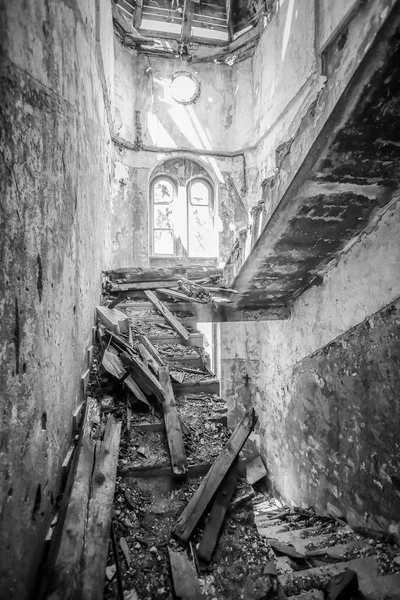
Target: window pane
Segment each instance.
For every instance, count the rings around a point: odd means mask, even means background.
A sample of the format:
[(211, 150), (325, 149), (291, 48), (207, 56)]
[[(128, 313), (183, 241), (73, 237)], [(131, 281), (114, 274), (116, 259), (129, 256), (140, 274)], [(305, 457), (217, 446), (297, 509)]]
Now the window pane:
[(154, 196), (154, 204), (164, 203), (163, 204), (167, 203), (171, 203), (173, 199), (174, 191), (172, 183), (169, 180), (161, 179), (154, 184), (153, 192)]
[(192, 205), (196, 205), (209, 206), (209, 187), (204, 183), (200, 181), (194, 181), (190, 186), (190, 200)]
[(154, 254), (169, 255), (174, 255), (174, 247), (173, 232), (164, 230), (154, 230), (154, 243), (153, 252)]
[(158, 205), (154, 207), (154, 227), (159, 228), (172, 229), (173, 227), (172, 216), (172, 212), (171, 208), (167, 205)]
[(189, 255), (193, 257), (204, 257), (213, 256), (214, 252), (213, 241), (212, 222), (208, 206), (189, 206)]

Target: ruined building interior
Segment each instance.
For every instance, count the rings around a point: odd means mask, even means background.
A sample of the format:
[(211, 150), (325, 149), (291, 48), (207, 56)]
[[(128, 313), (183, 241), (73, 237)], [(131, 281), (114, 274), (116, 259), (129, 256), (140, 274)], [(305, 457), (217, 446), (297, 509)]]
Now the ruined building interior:
[(0, 597), (9, 600), (112, 598), (230, 600), (356, 598), (399, 600), (400, 596), (400, 0), (1, 0), (1, 171), (0, 222), (1, 240)]

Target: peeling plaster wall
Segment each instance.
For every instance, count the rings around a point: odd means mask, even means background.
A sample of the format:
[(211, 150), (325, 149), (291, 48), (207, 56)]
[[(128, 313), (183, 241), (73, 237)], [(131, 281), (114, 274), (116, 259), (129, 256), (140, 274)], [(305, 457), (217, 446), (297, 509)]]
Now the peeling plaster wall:
[[(149, 57), (126, 48), (116, 41), (115, 46), (115, 133), (123, 142), (114, 146), (114, 173), (112, 186), (113, 240), (113, 266), (117, 267), (133, 265), (144, 266), (149, 265), (149, 183), (153, 170), (163, 161), (173, 158), (189, 159), (197, 162), (205, 168), (214, 184), (215, 198), (215, 226), (219, 234), (220, 259), (226, 261), (238, 231), (247, 225), (247, 186), (245, 157), (240, 153), (230, 156), (235, 130), (232, 96), (232, 71), (229, 67), (217, 65), (213, 63), (192, 65), (171, 59)], [(195, 103), (187, 106), (176, 103), (170, 95), (169, 86), (170, 76), (176, 71), (182, 70), (190, 72), (197, 78), (201, 86), (201, 93)], [(172, 259), (156, 259), (164, 265), (176, 260), (183, 261), (181, 257)], [(203, 155), (205, 149), (209, 154)]]
[(256, 323), (221, 324), (222, 395), (227, 398), (231, 423), (235, 422), (246, 406), (254, 406), (260, 419), (254, 438), (267, 462), (271, 486), (288, 501), (303, 506), (316, 505), (326, 509), (328, 501), (338, 507), (351, 518), (363, 518), (365, 513), (388, 520), (380, 521), (398, 535), (399, 511), (399, 491), (393, 483), (400, 471), (400, 449), (398, 435), (400, 424), (400, 244), (400, 200), (396, 200), (376, 217), (369, 227), (327, 272), (321, 285), (310, 289), (294, 303), (289, 321), (275, 321)]
[(44, 541), (60, 489), (60, 468), (71, 440), (71, 416), (81, 398), (80, 373), (87, 368), (86, 348), (91, 342), (91, 328), (94, 323), (94, 308), (99, 301), (102, 269), (108, 266), (111, 251), (109, 221), (110, 127), (113, 79), (113, 38), (110, 3), (105, 0), (72, 2), (59, 0), (1, 2), (1, 135), (0, 139), (1, 199), (0, 227), (1, 255), (0, 283), (1, 289), (0, 318), (1, 328), (0, 474), (1, 538), (0, 597), (21, 600), (33, 597)]
[[(234, 66), (232, 74), (235, 128), (236, 132), (234, 148), (244, 148), (248, 170), (249, 191), (245, 199), (249, 209), (262, 199), (261, 184), (263, 180), (274, 178), (274, 187), (265, 200), (265, 223), (276, 207), (324, 125), (394, 4), (396, 0), (380, 0), (364, 3), (355, 0), (335, 2), (308, 0), (286, 0), (277, 4), (276, 12), (262, 34), (253, 57)], [(253, 104), (254, 112), (249, 109)]]

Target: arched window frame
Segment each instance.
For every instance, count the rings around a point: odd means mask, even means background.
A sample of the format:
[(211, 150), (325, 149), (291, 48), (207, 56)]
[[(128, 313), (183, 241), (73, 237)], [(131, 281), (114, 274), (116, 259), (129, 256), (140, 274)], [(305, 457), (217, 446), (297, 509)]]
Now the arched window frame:
[[(174, 229), (157, 227), (156, 228), (154, 214), (156, 205), (167, 205), (171, 204), (172, 207), (177, 196), (177, 188), (178, 190), (177, 182), (167, 174), (159, 174), (151, 181), (150, 192), (150, 223), (151, 245), (151, 253), (153, 256), (164, 257), (171, 257), (176, 256), (176, 244), (174, 232)], [(168, 231), (172, 230), (173, 242), (173, 252), (170, 254), (156, 254), (155, 249), (155, 231)], [(154, 190), (157, 183), (162, 180), (167, 181), (171, 184), (173, 191), (173, 197), (171, 202), (159, 203), (155, 204)]]
[[(191, 206), (197, 206), (192, 204), (191, 199), (192, 201), (191, 188), (196, 182), (200, 182), (206, 186), (208, 190), (208, 208), (210, 216), (211, 222), (213, 225), (214, 217), (214, 187), (212, 182), (203, 176), (196, 175), (188, 180), (186, 187), (187, 209), (187, 246), (188, 256), (193, 258), (196, 257), (192, 255), (190, 245), (191, 234), (190, 227), (190, 214)], [(205, 258), (212, 258), (211, 257), (202, 257)], [(197, 205), (200, 206), (207, 206), (205, 205)]]

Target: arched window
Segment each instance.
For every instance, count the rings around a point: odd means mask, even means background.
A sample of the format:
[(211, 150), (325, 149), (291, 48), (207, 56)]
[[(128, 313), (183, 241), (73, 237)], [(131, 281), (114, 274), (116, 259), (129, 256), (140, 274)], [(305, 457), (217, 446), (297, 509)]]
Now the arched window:
[(162, 162), (156, 169), (150, 182), (150, 245), (151, 257), (157, 258), (202, 259), (213, 259), (218, 257), (218, 234), (214, 221), (214, 189), (208, 174), (202, 165), (189, 159), (181, 158), (173, 158)]
[(191, 180), (188, 184), (187, 190), (188, 214), (188, 253), (190, 257), (208, 257), (213, 255), (213, 245), (214, 233), (212, 209), (212, 189), (209, 183), (205, 179), (199, 178)]
[(153, 181), (151, 191), (152, 209), (151, 213), (152, 235), (152, 251), (153, 255), (170, 256), (175, 255), (174, 226), (173, 210), (176, 193), (176, 187), (173, 181), (166, 177), (158, 177)]

